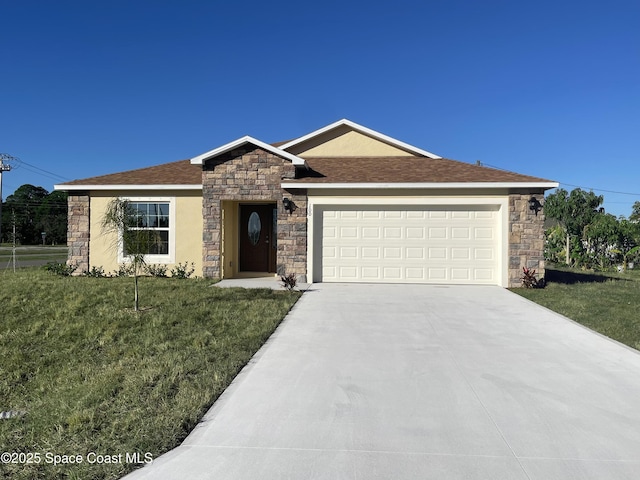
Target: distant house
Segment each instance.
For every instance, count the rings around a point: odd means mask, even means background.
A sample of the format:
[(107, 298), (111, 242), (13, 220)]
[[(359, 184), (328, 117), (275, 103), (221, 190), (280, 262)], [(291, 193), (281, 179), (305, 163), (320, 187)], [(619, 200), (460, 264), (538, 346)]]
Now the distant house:
[(292, 273), (311, 282), (363, 282), (519, 285), (523, 265), (543, 271), (543, 213), (529, 209), (531, 197), (541, 199), (545, 190), (559, 186), (553, 181), (446, 159), (344, 119), (291, 141), (271, 145), (248, 135), (187, 160), (69, 182), (54, 187), (69, 192), (69, 262), (79, 265), (79, 271), (96, 265), (112, 271), (125, 260), (123, 252), (113, 253), (113, 238), (105, 238), (99, 227), (106, 204), (114, 197), (127, 198), (141, 213), (147, 228), (156, 230), (162, 241), (149, 252), (147, 262), (171, 265), (194, 261), (198, 275), (215, 278)]

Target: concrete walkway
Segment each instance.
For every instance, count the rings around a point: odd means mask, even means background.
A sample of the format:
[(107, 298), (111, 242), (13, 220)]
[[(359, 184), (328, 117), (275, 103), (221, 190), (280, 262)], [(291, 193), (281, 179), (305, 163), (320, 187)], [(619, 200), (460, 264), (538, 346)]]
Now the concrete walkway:
[(245, 368), (182, 445), (125, 478), (129, 480), (217, 479), (335, 479), (600, 480), (637, 479), (640, 471), (640, 355), (499, 287), (320, 284), (311, 286), (267, 344)]
[[(224, 279), (213, 285), (214, 287), (225, 288), (266, 288), (274, 290), (286, 290), (279, 276), (262, 276), (264, 277), (247, 278)], [(304, 283), (297, 283), (295, 290), (304, 291), (309, 288), (310, 284)]]

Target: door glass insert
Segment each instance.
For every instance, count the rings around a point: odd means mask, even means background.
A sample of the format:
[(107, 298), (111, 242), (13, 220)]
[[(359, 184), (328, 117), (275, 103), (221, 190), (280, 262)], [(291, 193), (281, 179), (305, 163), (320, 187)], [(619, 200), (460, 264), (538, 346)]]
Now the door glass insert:
[(249, 217), (248, 226), (248, 234), (250, 243), (254, 246), (258, 244), (260, 238), (261, 228), (262, 228), (261, 224), (260, 217), (257, 212), (252, 212)]

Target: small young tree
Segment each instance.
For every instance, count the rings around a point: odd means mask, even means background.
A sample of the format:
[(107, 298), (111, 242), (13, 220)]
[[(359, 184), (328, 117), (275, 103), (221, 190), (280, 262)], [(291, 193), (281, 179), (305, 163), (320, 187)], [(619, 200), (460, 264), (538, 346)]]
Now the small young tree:
[(117, 253), (121, 248), (124, 256), (130, 260), (134, 279), (134, 311), (139, 311), (139, 300), (138, 277), (144, 270), (146, 264), (145, 257), (159, 241), (158, 234), (154, 230), (145, 229), (139, 212), (126, 200), (115, 198), (108, 203), (102, 221), (102, 229), (103, 233), (115, 234), (116, 238), (112, 247)]

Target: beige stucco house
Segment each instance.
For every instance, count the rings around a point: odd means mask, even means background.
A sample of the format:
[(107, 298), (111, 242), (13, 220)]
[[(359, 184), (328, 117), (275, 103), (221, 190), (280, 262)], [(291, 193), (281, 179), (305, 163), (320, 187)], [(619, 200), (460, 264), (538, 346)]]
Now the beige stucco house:
[(162, 240), (149, 254), (147, 262), (167, 264), (169, 268), (179, 263), (194, 262), (198, 275), (215, 278), (295, 273), (299, 279), (314, 282), (360, 282), (519, 285), (523, 266), (532, 267), (543, 273), (543, 213), (534, 200), (541, 201), (545, 190), (559, 186), (556, 182), (443, 158), (344, 119), (291, 141), (271, 145), (248, 135), (187, 160), (70, 182), (54, 187), (69, 192), (69, 262), (79, 265), (79, 272), (99, 265), (109, 272), (126, 260), (121, 252), (114, 254), (114, 239), (101, 233), (100, 225), (106, 204), (114, 197), (126, 198), (138, 209), (146, 227), (157, 230)]

